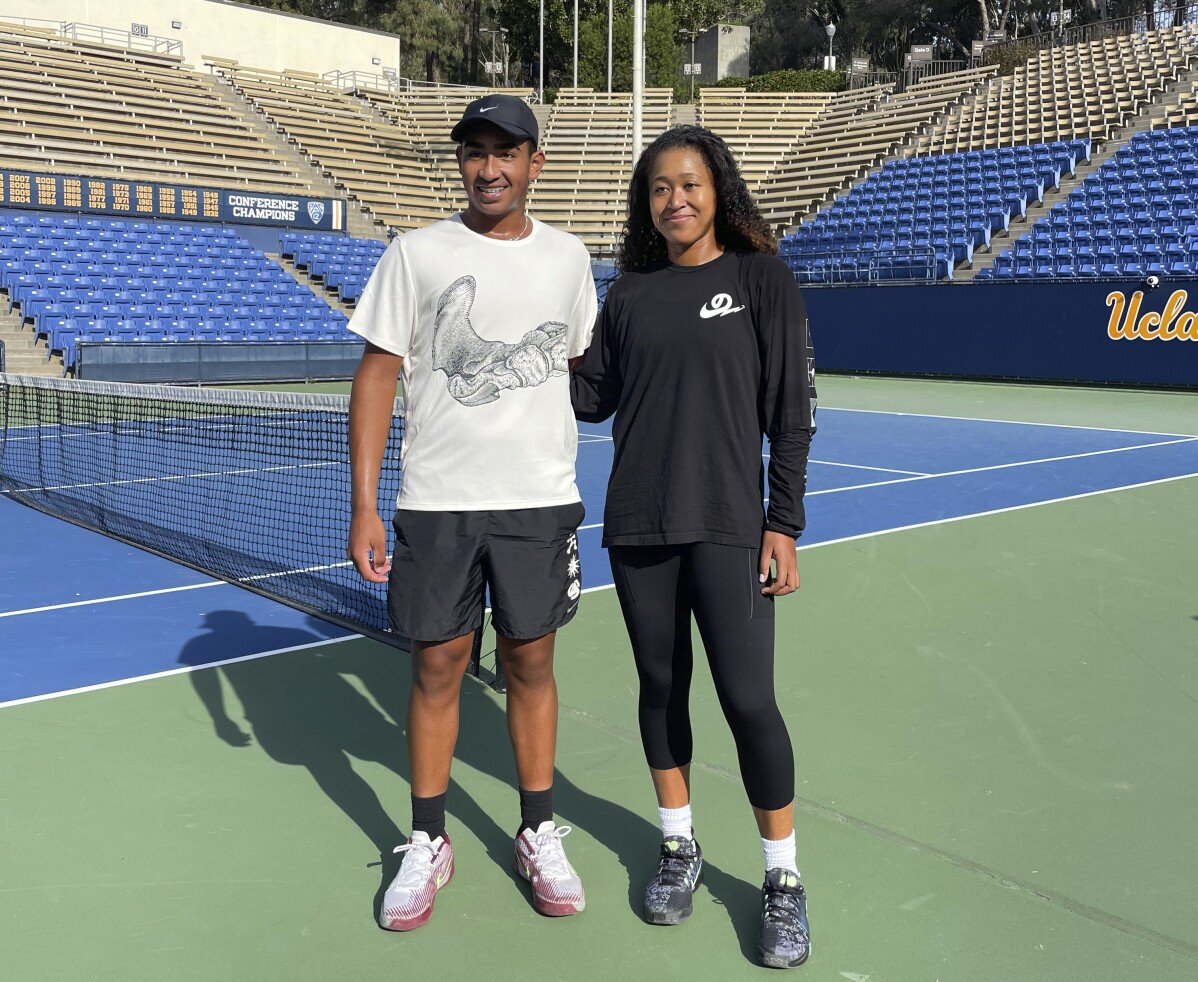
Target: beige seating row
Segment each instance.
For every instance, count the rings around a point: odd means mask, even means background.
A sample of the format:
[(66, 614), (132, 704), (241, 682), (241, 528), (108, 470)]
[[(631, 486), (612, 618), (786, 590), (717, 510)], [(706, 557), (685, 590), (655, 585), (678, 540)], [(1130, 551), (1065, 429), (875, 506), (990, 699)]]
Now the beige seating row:
[(186, 180), (219, 185), (310, 193), (311, 183), (243, 120), (236, 106), (215, 90), (209, 80), (183, 66), (177, 56), (168, 56), (76, 41), (45, 31), (0, 22), (0, 154), (8, 167), (168, 181)]
[(773, 175), (781, 162), (794, 156), (803, 140), (836, 119), (847, 118), (873, 102), (882, 94), (880, 89), (865, 93), (756, 93), (737, 88), (705, 88), (701, 90), (698, 111), (699, 122), (721, 136), (729, 145), (751, 190), (756, 194)]
[(328, 178), (380, 224), (405, 230), (420, 227), (443, 216), (449, 204), (438, 182), (435, 162), (410, 127), (376, 113), (367, 102), (341, 90), (312, 73), (297, 71), (276, 72), (243, 66), (226, 59), (207, 58), (208, 62), (222, 75)]
[(978, 95), (933, 127), (917, 144), (921, 153), (955, 152), (999, 146), (1086, 137), (1102, 143), (1176, 81), (1180, 73), (1198, 63), (1198, 31), (1189, 26), (1133, 35), (1114, 37), (1041, 51), (1009, 76), (994, 79)]
[(861, 176), (896, 149), (913, 141), (914, 135), (980, 87), (996, 72), (993, 67), (952, 73), (923, 80), (899, 94), (883, 95), (874, 103), (826, 121), (801, 142), (793, 156), (779, 163), (774, 173), (761, 185), (758, 198), (761, 209), (773, 226), (784, 227), (795, 224), (814, 207)]
[[(584, 88), (560, 90), (551, 111), (542, 142), (548, 163), (530, 193), (530, 208), (537, 217), (579, 236), (594, 255), (611, 255), (617, 247), (626, 212), (627, 187), (632, 167), (632, 104), (630, 94), (598, 92)], [(671, 125), (672, 89), (648, 89), (643, 104), (642, 145), (646, 145)]]

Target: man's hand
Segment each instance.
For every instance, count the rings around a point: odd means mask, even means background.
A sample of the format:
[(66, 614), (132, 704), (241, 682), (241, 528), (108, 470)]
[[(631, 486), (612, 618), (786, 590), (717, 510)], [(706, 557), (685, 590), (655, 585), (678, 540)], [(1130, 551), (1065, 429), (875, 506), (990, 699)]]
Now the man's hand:
[(348, 436), (351, 468), (351, 524), (346, 554), (365, 580), (378, 583), (386, 581), (391, 567), (386, 552), (386, 531), (378, 512), (377, 489), (391, 422), (399, 372), (403, 364), (403, 359), (368, 342), (355, 375), (350, 399)]
[(352, 515), (347, 553), (361, 576), (368, 581), (378, 583), (386, 582), (391, 568), (391, 562), (386, 553), (386, 531), (382, 520), (377, 512), (356, 512)]
[[(759, 581), (762, 585), (761, 594), (768, 596), (785, 596), (794, 592), (800, 587), (800, 580), (797, 564), (794, 539), (781, 533), (766, 530), (763, 534), (759, 560)], [(776, 564), (776, 575), (771, 579), (771, 563)]]

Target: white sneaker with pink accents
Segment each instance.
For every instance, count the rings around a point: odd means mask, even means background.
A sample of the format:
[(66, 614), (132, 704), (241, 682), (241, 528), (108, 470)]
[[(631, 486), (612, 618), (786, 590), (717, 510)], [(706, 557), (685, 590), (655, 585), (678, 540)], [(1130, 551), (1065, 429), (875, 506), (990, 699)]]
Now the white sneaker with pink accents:
[(564, 916), (582, 912), (585, 907), (585, 896), (580, 878), (567, 858), (561, 841), (572, 829), (568, 826), (556, 827), (552, 821), (546, 821), (535, 830), (527, 829), (516, 837), (514, 863), (516, 873), (531, 884), (535, 910), (547, 916)]
[(396, 931), (410, 931), (426, 923), (431, 916), (436, 893), (450, 881), (454, 872), (454, 860), (452, 846), (447, 836), (431, 840), (426, 832), (413, 832), (409, 842), (396, 848), (395, 853), (407, 853), (397, 875), (387, 890), (380, 908), (379, 925), (385, 929)]

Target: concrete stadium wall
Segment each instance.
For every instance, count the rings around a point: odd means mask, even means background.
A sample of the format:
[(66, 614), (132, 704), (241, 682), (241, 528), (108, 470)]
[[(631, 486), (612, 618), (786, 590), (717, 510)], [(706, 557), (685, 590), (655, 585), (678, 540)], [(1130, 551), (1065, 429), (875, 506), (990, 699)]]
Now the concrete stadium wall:
[(696, 39), (695, 58), (703, 68), (698, 77), (698, 82), (711, 84), (730, 76), (748, 76), (750, 72), (750, 28), (746, 26), (718, 24), (708, 29)]
[[(206, 54), (235, 59), (246, 65), (278, 71), (296, 69), (320, 74), (335, 70), (381, 73), (383, 68), (399, 69), (400, 38), (384, 33), (340, 25), (301, 16), (275, 12), (224, 0), (41, 0), (36, 4), (12, 3), (7, 6), (0, 0), (0, 14), (104, 26), (127, 32), (134, 23), (147, 25), (151, 35), (181, 42), (183, 59), (198, 67)], [(181, 22), (181, 29), (171, 28), (174, 21)]]
[(818, 369), (843, 372), (1181, 387), (1198, 387), (1198, 281), (1169, 280), (1150, 291), (1138, 280), (1102, 282), (804, 288)]

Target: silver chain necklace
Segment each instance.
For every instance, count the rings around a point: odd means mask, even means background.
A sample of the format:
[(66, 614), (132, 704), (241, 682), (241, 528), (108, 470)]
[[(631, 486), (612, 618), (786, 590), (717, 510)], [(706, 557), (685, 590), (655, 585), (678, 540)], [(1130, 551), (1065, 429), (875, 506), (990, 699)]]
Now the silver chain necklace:
[[(514, 241), (524, 238), (531, 226), (531, 218), (526, 215), (525, 224), (518, 233), (505, 235), (501, 234), (487, 233), (478, 233), (490, 238), (508, 241)], [(463, 224), (467, 224), (463, 213), (462, 218)]]

